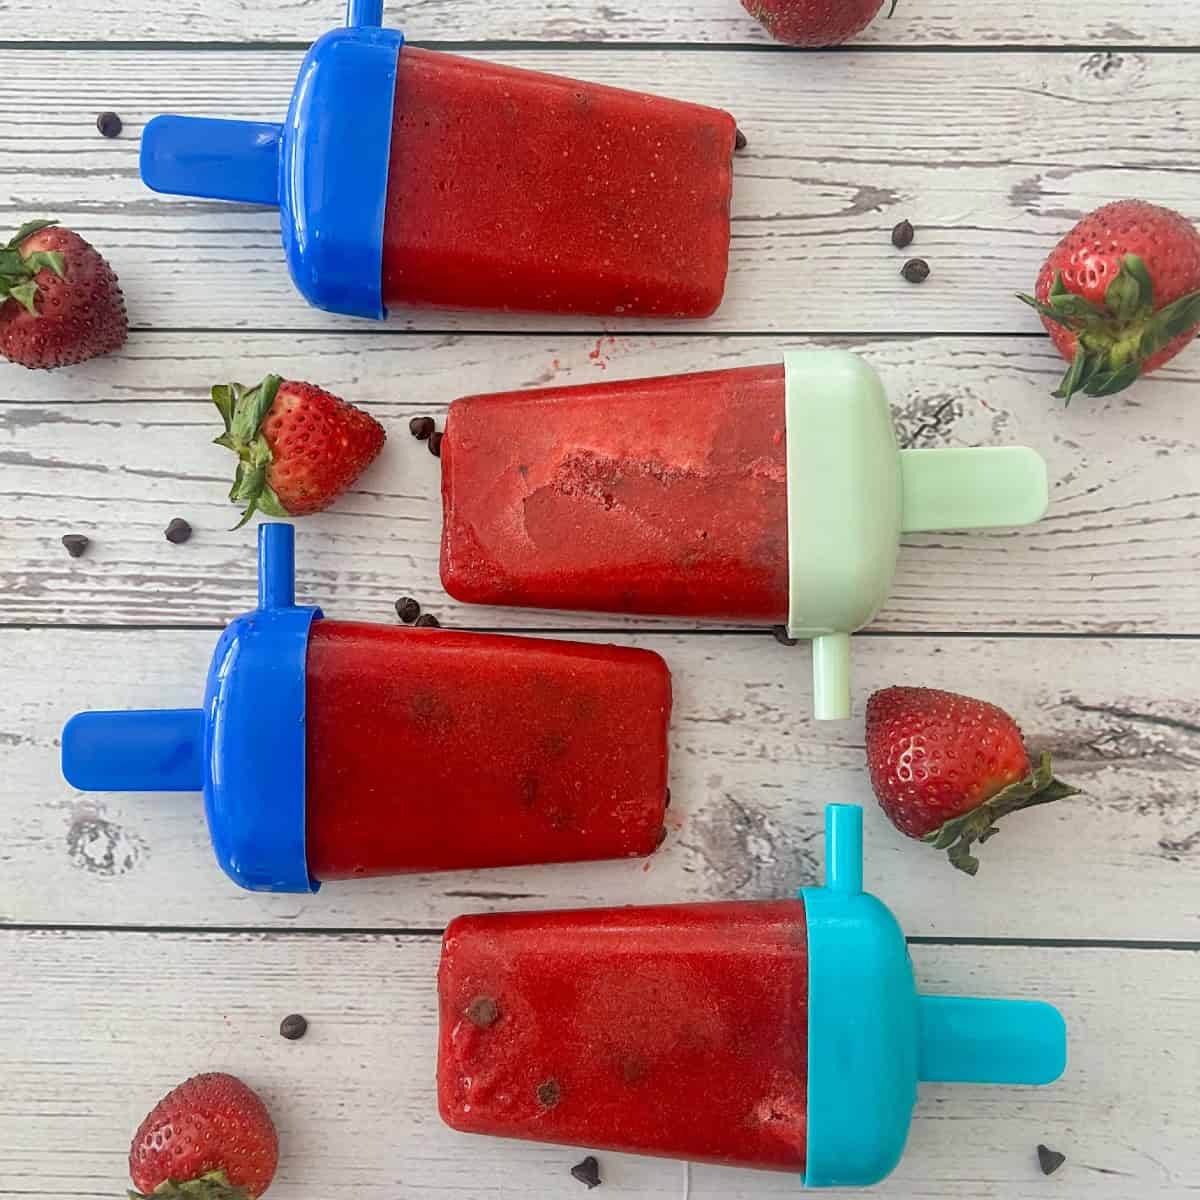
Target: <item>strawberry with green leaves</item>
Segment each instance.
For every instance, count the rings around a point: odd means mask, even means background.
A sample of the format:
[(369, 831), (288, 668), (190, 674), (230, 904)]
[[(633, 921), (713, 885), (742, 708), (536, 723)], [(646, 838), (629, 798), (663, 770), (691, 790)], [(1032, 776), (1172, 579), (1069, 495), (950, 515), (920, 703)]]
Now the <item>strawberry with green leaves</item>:
[(123, 295), (114, 272), (99, 252), (79, 235), (50, 221), (35, 221), (22, 226), (0, 252), (0, 354), (13, 362), (35, 370), (69, 366), (118, 349), (125, 343), (128, 327)]
[(1038, 311), (1053, 341), (1070, 366), (1055, 396), (1068, 400), (1078, 391), (1097, 398), (1118, 393), (1175, 357), (1200, 332), (1200, 232), (1180, 213), (1141, 201), (1123, 201), (1104, 206), (1083, 219), (1055, 248), (1041, 270), (1034, 296), (1019, 297)]
[(942, 690), (916, 687), (891, 687), (871, 695), (866, 712), (866, 748), (871, 784), (885, 813), (902, 833), (947, 851), (952, 865), (973, 876), (980, 865), (970, 850), (975, 843), (982, 845), (998, 831), (996, 822), (1010, 813), (1062, 799), (1079, 791), (1054, 778), (1049, 754), (1042, 754), (1037, 766), (1032, 766), (1018, 725), (1005, 711), (990, 703)]
[(299, 516), (322, 511), (350, 487), (379, 453), (386, 438), (382, 426), (368, 414), (312, 384), (281, 379), (278, 375), (268, 375), (261, 383), (249, 388), (236, 383), (212, 387), (212, 398), (222, 416), (226, 431), (214, 441), (236, 453), (239, 461), (229, 499), (245, 506), (240, 528), (258, 511), (277, 517)]
[(129, 1192), (130, 1200), (143, 1200), (152, 1194), (158, 1200), (254, 1200), (266, 1190), (274, 1176), (278, 1160), (278, 1139), (270, 1114), (260, 1097), (240, 1079), (225, 1073), (207, 1073), (190, 1078), (159, 1101), (134, 1134), (129, 1157), (130, 1176), (137, 1190)]

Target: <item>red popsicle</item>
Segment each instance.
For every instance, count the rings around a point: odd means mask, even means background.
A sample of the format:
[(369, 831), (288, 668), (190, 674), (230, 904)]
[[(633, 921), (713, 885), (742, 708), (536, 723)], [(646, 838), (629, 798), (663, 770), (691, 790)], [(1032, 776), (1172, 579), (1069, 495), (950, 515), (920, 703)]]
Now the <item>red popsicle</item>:
[(652, 652), (631, 648), (317, 620), (312, 624), (307, 655), (307, 863), (312, 878), (323, 880), (410, 872), (616, 858), (651, 854), (661, 839), (667, 786), (666, 730), (671, 706), (670, 676), (663, 660)]
[(404, 46), (398, 59), (383, 249), (382, 287), (385, 304), (670, 317), (705, 317), (717, 309), (723, 293), (728, 262), (735, 121), (720, 110)]
[(440, 973), (439, 1107), (444, 1121), (462, 1131), (778, 1170), (803, 1171), (806, 1159), (808, 1043), (808, 980), (805, 911), (802, 901), (724, 903), (461, 917), (445, 933)]
[(467, 397), (451, 405), (442, 446), (444, 519), (441, 567), (443, 585), (457, 599), (478, 603), (702, 617), (777, 624), (788, 619), (788, 537), (784, 367), (777, 365), (597, 385)]

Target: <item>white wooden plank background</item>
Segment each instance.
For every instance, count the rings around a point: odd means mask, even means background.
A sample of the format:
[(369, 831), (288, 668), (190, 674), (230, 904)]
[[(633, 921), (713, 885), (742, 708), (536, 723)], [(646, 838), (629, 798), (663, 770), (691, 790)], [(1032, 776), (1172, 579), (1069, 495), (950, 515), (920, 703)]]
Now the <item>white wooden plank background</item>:
[[(494, 42), (593, 42), (643, 44), (776, 45), (735, 0), (625, 0), (600, 4), (587, 0), (546, 0), (538, 5), (515, 0), (388, 0), (384, 17), (413, 40), (432, 44)], [(1188, 46), (1196, 41), (1184, 0), (1147, 0), (1133, 7), (1121, 0), (1017, 0), (1001, 5), (939, 0), (902, 0), (890, 22), (882, 14), (858, 40), (864, 44), (948, 47), (977, 45), (1080, 46)], [(0, 0), (0, 33), (5, 41), (146, 42), (162, 41), (249, 44), (263, 40), (307, 43), (339, 22), (345, 7), (337, 0), (178, 0), (149, 0), (142, 4), (106, 4), (99, 0), (77, 0), (48, 8), (37, 0)]]
[[(675, 688), (667, 843), (650, 861), (468, 873), (328, 885), (315, 897), (251, 895), (228, 884), (211, 857), (199, 796), (80, 796), (59, 778), (56, 741), (62, 722), (75, 708), (196, 706), (216, 633), (186, 631), (0, 630), (16, 710), (1, 729), (14, 804), (4, 849), (8, 893), (0, 917), (19, 922), (308, 927), (441, 927), (459, 911), (494, 902), (525, 908), (787, 894), (816, 880), (823, 862), (821, 809), (826, 802), (846, 801), (866, 804), (870, 885), (893, 905), (909, 935), (1200, 940), (1200, 804), (1194, 781), (1200, 762), (1199, 641), (862, 637), (855, 643), (856, 712), (871, 690), (895, 681), (918, 682), (1001, 699), (1022, 715), (1030, 745), (1054, 752), (1062, 776), (1085, 788), (1087, 794), (1013, 818), (982, 853), (985, 863), (974, 881), (954, 871), (934, 852), (897, 835), (873, 804), (863, 769), (862, 719), (830, 726), (811, 723), (807, 652), (780, 647), (769, 635), (639, 635), (633, 642), (662, 653), (672, 668)], [(1095, 879), (1104, 879), (1104, 903), (1096, 903)]]
[[(438, 463), (406, 430), (412, 414), (443, 414), (450, 399), (468, 392), (771, 361), (802, 339), (618, 337), (599, 343), (595, 337), (384, 336), (190, 333), (135, 335), (126, 355), (61, 374), (11, 373), (7, 400), (0, 403), (0, 500), (13, 514), (0, 531), (0, 622), (220, 623), (249, 605), (254, 593), (253, 529), (229, 532), (237, 517), (220, 485), (231, 475), (227, 452), (211, 445), (217, 414), (206, 397), (212, 381), (261, 378), (270, 368), (322, 382), (371, 409), (390, 431), (389, 451), (338, 508), (304, 524), (300, 539), (301, 587), (333, 615), (388, 619), (397, 593), (407, 590), (459, 625), (579, 626), (579, 616), (499, 611), (457, 604), (440, 590), (437, 558), (441, 524)], [(1031, 529), (913, 536), (907, 543), (894, 593), (876, 628), (892, 631), (1197, 632), (1200, 628), (1200, 599), (1191, 570), (1199, 522), (1200, 428), (1193, 399), (1200, 376), (1200, 355), (1189, 357), (1130, 395), (1064, 407), (1050, 397), (1062, 365), (1047, 339), (843, 340), (881, 369), (894, 400), (902, 441), (915, 446), (1015, 443), (1036, 446), (1049, 460), (1054, 502), (1049, 518)], [(175, 512), (186, 517), (199, 532), (184, 548), (165, 543), (161, 529)], [(88, 558), (69, 560), (57, 539), (68, 525), (95, 539)], [(587, 625), (679, 627), (681, 623), (596, 616)]]
[[(395, 1197), (566, 1198), (583, 1194), (567, 1173), (582, 1151), (464, 1136), (440, 1125), (434, 1103), (437, 937), (340, 935), (322, 938), (0, 931), (0, 965), (15, 984), (0, 992), (0, 1021), (23, 1060), (10, 1065), (0, 1103), (0, 1171), (7, 1195), (72, 1200), (81, 1195), (111, 1196), (124, 1168), (127, 1137), (153, 1099), (201, 1063), (234, 1071), (262, 1090), (280, 1128), (282, 1160), (272, 1200), (390, 1200)], [(1193, 1028), (1200, 959), (1195, 952), (994, 947), (982, 962), (976, 948), (920, 946), (913, 953), (919, 986), (932, 994), (990, 994), (1022, 998), (1056, 996), (1073, 1039), (1065, 1078), (1046, 1091), (928, 1086), (922, 1089), (908, 1152), (886, 1195), (1041, 1200), (1049, 1194), (1118, 1200), (1139, 1196), (1178, 1200), (1194, 1195), (1195, 1081), (1200, 1059)], [(606, 1196), (675, 1198), (684, 1196), (682, 1164), (602, 1154)], [(795, 1177), (694, 1166), (690, 1200), (786, 1200), (798, 1191)], [(1052, 1182), (1037, 1172), (1036, 1143), (1058, 1147), (1069, 1160)], [(296, 1010), (312, 1022), (304, 1040), (287, 1043), (276, 1033), (280, 1017)], [(103, 989), (96, 986), (95, 963), (107, 964)], [(64, 1148), (47, 1158), (47, 1144)]]
[[(0, 1194), (43, 1199), (120, 1194), (127, 1140), (149, 1101), (189, 1072), (233, 1068), (265, 1092), (285, 1136), (279, 1200), (470, 1200), (579, 1195), (569, 1150), (465, 1138), (441, 1127), (432, 1104), (436, 930), (460, 910), (783, 894), (820, 873), (820, 805), (843, 799), (867, 804), (868, 879), (914, 937), (918, 976), (931, 991), (1047, 997), (1064, 1007), (1072, 1039), (1068, 1077), (1050, 1092), (927, 1089), (905, 1163), (879, 1194), (893, 1198), (1184, 1197), (1200, 1191), (1195, 1105), (1200, 838), (1197, 543), (1200, 349), (1124, 397), (1063, 408), (1048, 397), (1060, 367), (1036, 320), (1012, 299), (1076, 215), (1115, 196), (1140, 195), (1196, 216), (1200, 14), (1187, 0), (1018, 0), (1008, 5), (908, 0), (851, 48), (834, 53), (778, 53), (736, 1), (424, 0), (388, 9), (414, 39), (499, 60), (729, 106), (751, 140), (738, 161), (731, 291), (714, 322), (669, 326), (420, 312), (372, 327), (313, 313), (290, 291), (272, 213), (150, 195), (136, 179), (137, 134), (156, 111), (278, 118), (304, 44), (340, 19), (339, 0), (0, 1), (0, 223), (58, 215), (105, 248), (124, 281), (135, 331), (122, 356), (47, 376), (0, 367), (0, 872)], [(872, 804), (862, 766), (862, 722), (817, 727), (808, 718), (808, 656), (755, 631), (689, 631), (687, 623), (467, 608), (442, 595), (437, 579), (437, 464), (404, 428), (465, 392), (766, 362), (785, 345), (837, 343), (867, 354), (886, 377), (903, 440), (917, 446), (1030, 443), (1047, 456), (1054, 492), (1048, 520), (1028, 531), (909, 538), (890, 605), (856, 647), (856, 705), (884, 682), (928, 682), (1003, 701), (1086, 795), (1017, 818), (990, 846), (974, 882), (895, 833)], [(271, 368), (322, 381), (374, 411), (392, 434), (387, 455), (336, 510), (302, 526), (300, 587), (335, 615), (387, 620), (396, 594), (414, 594), (451, 625), (608, 637), (662, 651), (676, 674), (670, 838), (653, 861), (329, 885), (317, 898), (247, 896), (226, 883), (211, 859), (199, 804), (186, 796), (81, 797), (58, 776), (61, 721), (80, 706), (194, 704), (215, 631), (252, 596), (251, 531), (232, 533), (205, 395), (213, 379), (259, 377)], [(604, 1155), (606, 1186), (618, 1197), (684, 1197), (682, 1166)], [(693, 1168), (692, 1200), (791, 1196), (792, 1178)], [(922, 289), (902, 284), (888, 231), (907, 216), (934, 274)], [(1070, 1163), (1049, 1182), (1035, 1168), (1038, 1140), (1065, 1150)], [(315, 1021), (303, 1043), (285, 1044), (273, 1031), (296, 1008)], [(101, 107), (122, 113), (126, 135), (104, 142), (92, 124)], [(70, 561), (57, 539), (75, 529), (94, 538), (88, 558)], [(186, 547), (166, 544), (161, 529), (177, 514), (197, 528)]]
[[(631, 321), (611, 329), (765, 332), (1039, 332), (1038, 318), (1013, 297), (1034, 285), (1040, 260), (1077, 215), (1118, 195), (1142, 194), (1200, 217), (1194, 174), (1186, 169), (1200, 117), (1200, 54), (846, 52), (805, 56), (751, 52), (575, 50), (492, 51), (488, 58), (618, 85), (655, 89), (733, 109), (751, 143), (735, 168), (733, 245), (727, 299), (707, 323)], [(295, 51), (148, 50), (79, 52), (64, 75), (60, 51), (0, 51), (0, 134), (7, 151), (0, 215), (15, 224), (33, 210), (70, 221), (108, 251), (129, 295), (130, 318), (139, 328), (363, 329), (354, 319), (334, 320), (307, 307), (292, 289), (278, 244), (278, 217), (273, 211), (150, 194), (136, 176), (137, 137), (142, 122), (159, 112), (281, 120), (301, 55)], [(594, 320), (411, 311), (398, 314), (392, 329), (594, 330)], [(903, 281), (889, 231), (903, 217), (921, 229), (913, 250), (931, 261), (933, 276), (919, 289)], [(92, 122), (101, 105), (121, 111), (130, 132), (114, 142), (99, 138)], [(1096, 113), (1119, 112), (1118, 132), (1107, 142), (1096, 137)], [(26, 80), (41, 80), (37, 106), (30, 105)]]

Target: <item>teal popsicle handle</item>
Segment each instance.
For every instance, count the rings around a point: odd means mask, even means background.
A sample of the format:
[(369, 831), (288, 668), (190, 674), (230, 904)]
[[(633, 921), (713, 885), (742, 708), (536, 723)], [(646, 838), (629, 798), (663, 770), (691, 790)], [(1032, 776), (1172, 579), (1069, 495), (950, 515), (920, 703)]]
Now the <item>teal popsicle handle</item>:
[(1043, 516), (1048, 505), (1047, 465), (1040, 455), (1031, 448), (1015, 447), (957, 448), (901, 451), (902, 508), (901, 527), (903, 532), (985, 528), (1031, 524)]
[(1066, 1029), (1063, 1017), (1055, 1007), (1042, 1002), (918, 996), (919, 1039), (918, 1074), (921, 1081), (993, 1084), (1039, 1085), (1050, 1084), (1061, 1076), (1066, 1066)]

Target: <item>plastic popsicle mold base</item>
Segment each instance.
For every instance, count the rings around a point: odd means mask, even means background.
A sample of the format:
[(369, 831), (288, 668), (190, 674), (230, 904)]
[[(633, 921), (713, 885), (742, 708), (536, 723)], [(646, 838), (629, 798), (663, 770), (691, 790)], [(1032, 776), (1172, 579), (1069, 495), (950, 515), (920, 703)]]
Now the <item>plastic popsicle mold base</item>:
[(143, 182), (154, 191), (280, 207), (282, 238), (293, 280), (306, 299), (319, 309), (380, 320), (387, 315), (382, 299), (382, 253), (397, 62), (404, 40), (401, 32), (382, 28), (383, 0), (348, 0), (346, 27), (325, 34), (313, 44), (302, 63), (286, 119), (282, 124), (163, 115), (148, 121), (142, 136), (139, 166)]
[(1057, 1008), (1041, 1002), (918, 996), (905, 939), (892, 913), (876, 898), (863, 892), (862, 811), (858, 806), (832, 805), (826, 808), (826, 887), (802, 889), (807, 924), (809, 987), (806, 1187), (868, 1187), (885, 1178), (898, 1163), (906, 1143), (919, 1081), (1039, 1085), (1055, 1081), (1066, 1067), (1066, 1026)]
[(212, 842), (220, 865), (235, 882), (248, 890), (311, 893), (321, 886), (308, 874), (305, 842), (306, 666), (309, 629), (321, 610), (294, 604), (294, 526), (266, 523), (259, 525), (259, 606), (233, 621), (221, 635), (210, 664), (203, 709), (79, 713), (68, 722), (62, 735), (62, 769), (67, 781), (81, 790), (130, 791), (203, 791)]
[(1040, 455), (1025, 447), (902, 450), (898, 447), (888, 402), (879, 376), (863, 359), (846, 351), (793, 351), (784, 355), (789, 565), (789, 636), (813, 640), (814, 714), (819, 721), (850, 717), (849, 635), (869, 623), (885, 602), (895, 571), (902, 532), (978, 528), (1033, 523), (1043, 515), (1048, 503), (1046, 466)]

